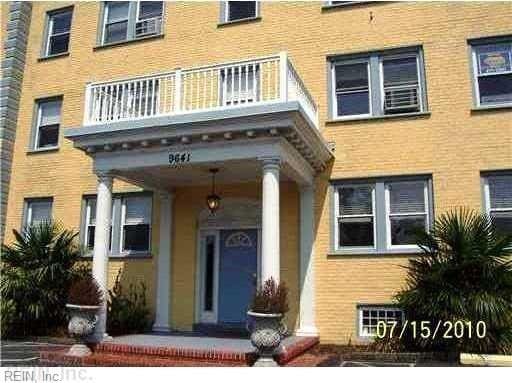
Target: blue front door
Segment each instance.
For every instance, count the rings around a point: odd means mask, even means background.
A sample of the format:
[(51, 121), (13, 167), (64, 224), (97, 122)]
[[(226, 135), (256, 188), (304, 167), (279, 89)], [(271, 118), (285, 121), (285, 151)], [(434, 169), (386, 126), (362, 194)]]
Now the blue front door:
[(220, 235), (219, 289), (218, 318), (219, 324), (240, 325), (245, 325), (247, 309), (255, 289), (257, 281), (257, 252), (258, 234), (256, 229), (245, 229), (243, 230), (221, 230)]

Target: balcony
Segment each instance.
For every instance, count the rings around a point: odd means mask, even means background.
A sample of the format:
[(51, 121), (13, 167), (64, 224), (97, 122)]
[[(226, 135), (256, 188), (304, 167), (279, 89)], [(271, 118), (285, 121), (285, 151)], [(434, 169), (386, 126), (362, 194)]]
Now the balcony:
[(153, 75), (135, 77), (123, 80), (88, 84), (86, 91), (84, 126), (111, 124), (117, 122), (141, 120), (158, 117), (180, 115), (211, 111), (238, 110), (252, 106), (296, 101), (313, 126), (318, 129), (318, 114), (315, 102), (285, 53), (277, 55), (216, 65), (177, 70)]

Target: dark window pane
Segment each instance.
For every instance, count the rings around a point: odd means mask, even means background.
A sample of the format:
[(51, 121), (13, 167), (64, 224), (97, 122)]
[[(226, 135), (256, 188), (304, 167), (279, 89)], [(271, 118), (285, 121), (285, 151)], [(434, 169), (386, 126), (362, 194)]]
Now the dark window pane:
[(62, 35), (52, 36), (50, 37), (50, 41), (48, 54), (51, 55), (59, 54), (60, 53), (64, 53), (68, 51), (69, 41), (70, 34), (63, 34)]
[(228, 1), (228, 20), (230, 21), (243, 19), (247, 18), (256, 17), (256, 1)]
[(157, 17), (162, 15), (163, 7), (163, 2), (161, 1), (141, 1), (140, 4), (138, 20), (143, 20), (149, 18)]
[(499, 176), (489, 177), (489, 185), (490, 201), (491, 209), (512, 209), (512, 175), (501, 175)]
[(110, 24), (106, 26), (105, 31), (105, 43), (107, 43), (126, 40), (127, 36), (127, 31), (128, 21), (120, 22), (114, 24)]
[(70, 30), (72, 13), (71, 11), (67, 11), (67, 12), (58, 13), (51, 16), (52, 27), (51, 34), (57, 34), (67, 32)]
[(113, 1), (107, 3), (107, 23), (109, 23), (127, 20), (129, 12), (129, 2), (121, 2)]
[(364, 114), (369, 114), (369, 94), (368, 91), (359, 92), (344, 94), (337, 94), (337, 106), (338, 116), (344, 116)]
[(405, 217), (390, 217), (391, 225), (391, 239), (392, 245), (414, 245), (416, 242), (416, 234), (418, 230), (425, 230), (426, 227), (425, 222), (425, 216), (417, 217), (413, 217), (409, 216)]
[(336, 67), (336, 90), (359, 89), (368, 89), (368, 74), (367, 63), (356, 63), (358, 64), (340, 65)]
[(149, 250), (149, 236), (150, 228), (148, 224), (141, 224), (137, 225), (124, 225), (124, 240), (123, 249), (126, 251), (145, 251)]
[(39, 128), (38, 147), (40, 148), (56, 146), (58, 143), (59, 125), (52, 125), (48, 126), (42, 126)]
[(205, 268), (205, 275), (204, 308), (205, 311), (213, 311), (213, 297), (214, 265), (215, 243), (215, 237), (207, 237), (205, 260), (206, 267)]
[(391, 59), (383, 61), (384, 85), (393, 85), (410, 84), (414, 84), (418, 82), (418, 77), (416, 57), (408, 57), (404, 58)]
[(491, 212), (491, 217), (495, 228), (498, 233), (506, 235), (512, 235), (512, 211), (506, 211), (502, 212)]
[(505, 74), (501, 75), (495, 75), (480, 77), (478, 78), (478, 82), (480, 94), (480, 104), (487, 104), (512, 103), (512, 74)]
[(87, 236), (87, 240), (86, 244), (87, 248), (88, 249), (92, 250), (94, 247), (95, 232), (95, 228), (94, 226), (90, 226), (89, 228), (88, 226)]
[(387, 184), (390, 196), (390, 213), (421, 213), (425, 212), (425, 184), (422, 180), (417, 182), (395, 182)]
[(353, 247), (360, 246), (369, 247), (373, 246), (374, 242), (373, 218), (369, 217), (365, 218), (348, 218), (339, 223), (339, 245), (343, 247)]

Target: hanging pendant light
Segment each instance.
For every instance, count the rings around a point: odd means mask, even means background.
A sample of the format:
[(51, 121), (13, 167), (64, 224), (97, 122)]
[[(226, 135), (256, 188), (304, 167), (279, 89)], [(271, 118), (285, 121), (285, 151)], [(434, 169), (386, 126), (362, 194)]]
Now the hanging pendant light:
[(214, 215), (220, 206), (220, 204), (221, 198), (215, 192), (215, 176), (217, 172), (218, 174), (219, 169), (214, 168), (216, 169), (211, 169), (209, 170), (212, 175), (212, 190), (211, 194), (208, 195), (206, 199), (207, 206), (210, 211), (211, 215)]

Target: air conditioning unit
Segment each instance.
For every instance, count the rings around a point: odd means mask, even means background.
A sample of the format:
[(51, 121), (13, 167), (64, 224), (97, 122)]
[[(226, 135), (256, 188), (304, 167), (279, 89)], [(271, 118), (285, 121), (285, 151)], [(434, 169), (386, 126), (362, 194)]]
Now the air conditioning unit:
[(385, 97), (384, 104), (384, 108), (385, 112), (390, 113), (408, 112), (420, 110), (419, 95), (419, 89), (418, 85), (405, 85), (403, 86), (395, 86), (384, 88)]
[(151, 18), (143, 20), (137, 22), (135, 28), (135, 33), (136, 37), (140, 37), (152, 35), (159, 34), (161, 29), (161, 25), (162, 17), (154, 17), (156, 18)]

